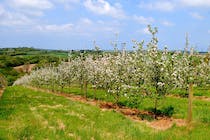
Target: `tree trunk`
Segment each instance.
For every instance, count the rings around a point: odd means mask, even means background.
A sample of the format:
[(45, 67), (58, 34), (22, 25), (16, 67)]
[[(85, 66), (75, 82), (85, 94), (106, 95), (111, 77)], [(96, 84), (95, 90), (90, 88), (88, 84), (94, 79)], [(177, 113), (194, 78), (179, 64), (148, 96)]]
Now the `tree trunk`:
[(191, 123), (192, 119), (192, 107), (193, 93), (193, 83), (190, 83), (189, 86), (189, 90), (188, 88), (189, 93), (188, 98), (188, 111), (187, 122), (190, 123)]
[(52, 92), (55, 92), (55, 83), (53, 81), (52, 86)]
[(61, 88), (61, 93), (65, 92), (64, 91), (64, 85), (62, 85)]
[(94, 88), (94, 98), (96, 101), (96, 85)]
[(83, 83), (82, 81), (80, 85), (81, 91), (81, 95), (83, 95)]
[(87, 99), (87, 83), (89, 83), (85, 80), (84, 85), (85, 95), (86, 101)]
[(159, 99), (155, 98), (154, 110), (155, 118), (156, 120), (157, 116), (157, 112), (158, 100)]
[(120, 93), (118, 91), (115, 96), (114, 94), (115, 101), (114, 104), (117, 105), (119, 104)]
[(69, 81), (69, 87), (68, 85), (69, 93), (71, 93), (71, 83)]

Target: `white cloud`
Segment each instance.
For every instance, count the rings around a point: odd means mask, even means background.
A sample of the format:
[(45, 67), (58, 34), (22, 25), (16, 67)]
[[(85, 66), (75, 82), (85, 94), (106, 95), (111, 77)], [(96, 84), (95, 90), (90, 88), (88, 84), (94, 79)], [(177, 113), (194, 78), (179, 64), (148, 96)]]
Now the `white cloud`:
[(210, 0), (180, 0), (182, 4), (186, 5), (184, 6), (197, 7), (210, 7)]
[(7, 26), (16, 26), (23, 25), (27, 25), (32, 23), (31, 19), (30, 19), (26, 16), (20, 13), (10, 12), (4, 9), (4, 7), (0, 5), (0, 25)]
[(139, 7), (142, 8), (150, 10), (155, 10), (168, 12), (166, 11), (172, 11), (177, 8), (193, 7), (196, 8), (196, 7), (209, 8), (210, 6), (210, 0), (169, 0), (171, 1), (167, 0), (157, 0), (153, 1), (145, 2), (144, 1), (139, 4)]
[(133, 18), (134, 20), (141, 24), (145, 24), (146, 25), (150, 24), (154, 22), (154, 19), (151, 17), (146, 18), (146, 17), (134, 15)]
[(31, 16), (37, 16), (37, 17), (45, 15), (44, 14), (44, 10), (48, 10), (54, 7), (53, 3), (51, 1), (47, 0), (9, 0), (5, 3), (8, 7), (9, 5), (11, 9), (17, 13), (20, 13), (31, 18)]
[(89, 37), (94, 35), (112, 33), (119, 31), (119, 24), (118, 24), (114, 22), (97, 21), (95, 22), (88, 18), (82, 18), (73, 23), (59, 24), (43, 24), (37, 25), (31, 29), (37, 32), (54, 33), (59, 33), (72, 35), (87, 36)]
[(200, 20), (204, 19), (204, 17), (198, 13), (196, 12), (191, 12), (190, 15), (194, 18)]
[(32, 18), (33, 17), (40, 17), (44, 15), (44, 12), (40, 10), (35, 10), (23, 9), (19, 9), (17, 10), (16, 8), (16, 12), (24, 14), (24, 15)]
[(138, 33), (148, 35), (150, 35), (150, 33), (147, 27), (142, 29), (141, 29), (136, 32)]
[(35, 17), (39, 17), (43, 15), (44, 15), (44, 10), (50, 9), (54, 7), (53, 3), (49, 0), (8, 0), (1, 4), (0, 6), (0, 25), (3, 26), (7, 26), (19, 28), (21, 25), (21, 29), (24, 26), (33, 26), (37, 24), (37, 18)]
[(167, 1), (164, 1), (160, 0), (162, 1), (148, 2), (150, 3), (141, 2), (139, 5), (140, 8), (144, 8), (149, 10), (153, 10), (166, 11), (170, 11), (174, 10), (175, 6), (175, 3), (174, 3), (170, 1), (171, 2)]
[(5, 11), (5, 10), (1, 4), (0, 6), (0, 15), (4, 13)]
[(162, 24), (165, 26), (174, 26), (174, 23), (173, 23), (169, 21), (162, 21)]
[(75, 26), (73, 32), (74, 34), (86, 36), (91, 36), (104, 34), (102, 35), (107, 34), (112, 34), (116, 32), (119, 32), (120, 28), (120, 23), (117, 21), (101, 21), (103, 20), (92, 21), (91, 19), (85, 18), (81, 18), (80, 20), (75, 23)]
[(10, 0), (10, 5), (15, 7), (18, 8), (31, 9), (35, 9), (42, 10), (49, 9), (53, 7), (53, 5), (50, 1), (46, 0)]
[(145, 28), (142, 30), (144, 34), (150, 34), (149, 30), (147, 29), (149, 28)]
[(93, 21), (88, 18), (81, 18), (79, 22), (83, 24), (89, 25), (93, 24)]
[(63, 4), (68, 3), (79, 3), (81, 1), (79, 0), (54, 0), (60, 3), (65, 3)]
[(69, 10), (70, 9), (76, 8), (75, 7), (75, 5), (80, 3), (80, 0), (54, 0), (55, 3), (61, 4), (65, 7), (64, 8)]
[(40, 30), (38, 31), (49, 32), (67, 32), (72, 30), (73, 28), (73, 24), (69, 23), (68, 24), (64, 24), (58, 25), (54, 24), (46, 25), (40, 25), (36, 26), (36, 29)]
[(84, 2), (84, 6), (89, 10), (96, 14), (101, 15), (105, 15), (110, 16), (116, 18), (125, 18), (125, 15), (123, 10), (122, 9), (120, 4), (118, 3), (114, 4), (116, 5), (111, 5), (110, 3), (105, 0), (87, 0)]

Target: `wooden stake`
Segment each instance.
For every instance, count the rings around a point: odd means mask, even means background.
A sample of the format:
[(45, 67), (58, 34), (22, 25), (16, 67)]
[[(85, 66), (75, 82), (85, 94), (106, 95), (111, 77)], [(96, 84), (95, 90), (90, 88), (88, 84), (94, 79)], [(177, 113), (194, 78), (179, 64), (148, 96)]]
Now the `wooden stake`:
[(84, 84), (85, 92), (85, 97), (87, 101), (87, 86), (88, 82), (85, 80)]
[(188, 115), (187, 122), (190, 123), (191, 123), (192, 119), (192, 107), (193, 93), (193, 83), (191, 83), (190, 82), (189, 87), (188, 91), (189, 89), (188, 102)]

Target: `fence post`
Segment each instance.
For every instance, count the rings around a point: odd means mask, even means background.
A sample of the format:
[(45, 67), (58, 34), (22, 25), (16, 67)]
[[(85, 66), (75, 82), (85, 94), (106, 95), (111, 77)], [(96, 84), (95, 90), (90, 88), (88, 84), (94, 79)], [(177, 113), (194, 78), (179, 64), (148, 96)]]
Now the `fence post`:
[(187, 122), (190, 124), (192, 120), (192, 107), (193, 93), (193, 83), (191, 83), (190, 82), (189, 87), (188, 91), (189, 89), (188, 102), (188, 111)]

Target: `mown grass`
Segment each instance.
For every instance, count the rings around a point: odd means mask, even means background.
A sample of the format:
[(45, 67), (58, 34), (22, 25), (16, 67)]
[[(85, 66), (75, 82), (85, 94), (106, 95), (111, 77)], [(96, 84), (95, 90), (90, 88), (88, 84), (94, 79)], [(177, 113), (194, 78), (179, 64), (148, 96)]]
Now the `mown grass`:
[[(65, 87), (62, 89), (59, 87), (55, 87), (56, 91), (60, 92), (71, 93), (78, 95), (85, 95), (81, 93), (81, 90), (78, 84), (74, 84), (69, 88), (70, 87)], [(210, 85), (205, 86), (199, 87), (194, 86), (193, 91), (193, 96), (201, 96), (210, 97)], [(105, 90), (101, 89), (97, 89), (96, 92), (96, 97), (97, 99), (108, 100), (112, 101), (113, 99), (112, 97), (107, 94)], [(188, 91), (183, 89), (173, 89), (169, 91), (168, 91), (170, 95), (173, 95), (186, 98), (188, 97)], [(88, 94), (87, 94), (89, 98), (93, 98), (94, 96), (94, 92), (95, 92), (93, 88), (89, 85), (87, 90)], [(41, 87), (47, 89), (52, 89), (52, 87), (44, 86)]]
[[(69, 100), (63, 97), (37, 91), (33, 91), (24, 87), (17, 86), (13, 87), (8, 87), (0, 100), (0, 139), (73, 139), (89, 140), (93, 139), (104, 140), (108, 139), (112, 140), (118, 139), (122, 140), (126, 139), (130, 140), (134, 139), (138, 140), (145, 139), (155, 139), (159, 140), (170, 139), (209, 139), (210, 135), (210, 116), (208, 113), (210, 110), (210, 103), (206, 101), (194, 101), (194, 121), (191, 127), (178, 127), (174, 125), (173, 127), (165, 131), (158, 131), (148, 127), (144, 122), (138, 123), (128, 119), (122, 115), (113, 111), (102, 111), (97, 107)], [(180, 118), (186, 118), (186, 107), (187, 101), (186, 99), (166, 98), (161, 102), (160, 107), (168, 106), (169, 104), (174, 106), (176, 112), (174, 116)], [(144, 109), (148, 108), (153, 105), (150, 100), (146, 99), (139, 108)]]
[[(203, 96), (210, 97), (210, 86), (208, 85), (209, 86), (198, 87), (194, 87), (194, 90), (193, 93), (194, 91), (193, 95), (196, 96)], [(174, 89), (170, 91), (170, 94), (175, 95), (177, 95), (183, 97), (188, 97), (188, 92), (186, 90), (182, 89)]]
[[(166, 108), (171, 106), (175, 109), (174, 110), (172, 117), (186, 119), (187, 117), (188, 98), (164, 97), (166, 98), (164, 98), (160, 99), (158, 105), (158, 109), (162, 111)], [(203, 101), (198, 99), (194, 99), (194, 105), (193, 114), (195, 119), (200, 122), (209, 122), (210, 124), (210, 113), (206, 113), (210, 111), (210, 102), (208, 101)], [(153, 100), (150, 99), (152, 98), (145, 98), (143, 99), (139, 99), (141, 100), (139, 106), (138, 104), (138, 109), (143, 110), (150, 110), (154, 108), (154, 104)], [(96, 99), (101, 100), (112, 102), (114, 102), (114, 98), (111, 95), (107, 94), (105, 90), (99, 89), (97, 90), (96, 91)], [(75, 85), (70, 88), (70, 89), (67, 87), (62, 90), (60, 88), (56, 88), (58, 92), (62, 92), (74, 94), (76, 95), (80, 95), (84, 96), (84, 92), (82, 95), (80, 88), (79, 89), (78, 85)], [(209, 87), (195, 87), (194, 89), (195, 93), (195, 97), (199, 92), (199, 95), (205, 96), (208, 96)], [(128, 101), (130, 100), (124, 97), (121, 97), (119, 101), (120, 104), (125, 106), (132, 107), (127, 103), (131, 101)], [(95, 92), (93, 88), (89, 87), (87, 91), (89, 92), (87, 94), (88, 98), (94, 98), (94, 92)], [(178, 94), (179, 92), (183, 94), (185, 92), (182, 90), (178, 90), (173, 93), (174, 94)]]
[[(185, 119), (187, 118), (188, 102), (188, 98), (165, 97), (164, 97), (158, 101), (158, 109), (162, 111), (166, 108), (171, 106), (175, 109), (174, 110), (172, 117)], [(206, 122), (210, 123), (210, 113), (207, 112), (210, 112), (210, 101), (205, 101), (197, 99), (194, 99), (193, 103), (193, 114), (196, 121), (201, 122)], [(146, 98), (142, 99), (139, 100), (141, 100), (139, 106), (138, 104), (138, 109), (143, 110), (149, 110), (149, 111), (154, 108), (154, 104), (153, 100), (150, 99), (152, 98)], [(111, 95), (107, 94), (105, 90), (99, 89), (97, 90), (96, 91), (96, 99), (101, 100), (112, 102), (114, 102), (114, 98)], [(62, 90), (60, 88), (56, 88), (58, 92), (63, 92), (78, 95), (84, 96), (84, 92), (82, 95), (80, 88), (79, 89), (78, 85), (75, 85), (70, 88), (70, 89), (67, 87)], [(197, 97), (199, 92), (202, 96), (208, 96), (209, 92), (208, 94), (209, 87), (197, 87), (194, 89), (196, 93)], [(128, 104), (129, 100), (129, 99), (125, 97), (121, 97), (119, 101), (120, 105), (126, 105), (124, 106), (133, 107)], [(94, 98), (94, 92), (95, 92), (93, 88), (89, 87), (87, 91), (89, 92), (87, 94), (88, 98)], [(183, 90), (178, 90), (173, 94), (178, 94), (179, 92), (183, 94)]]

